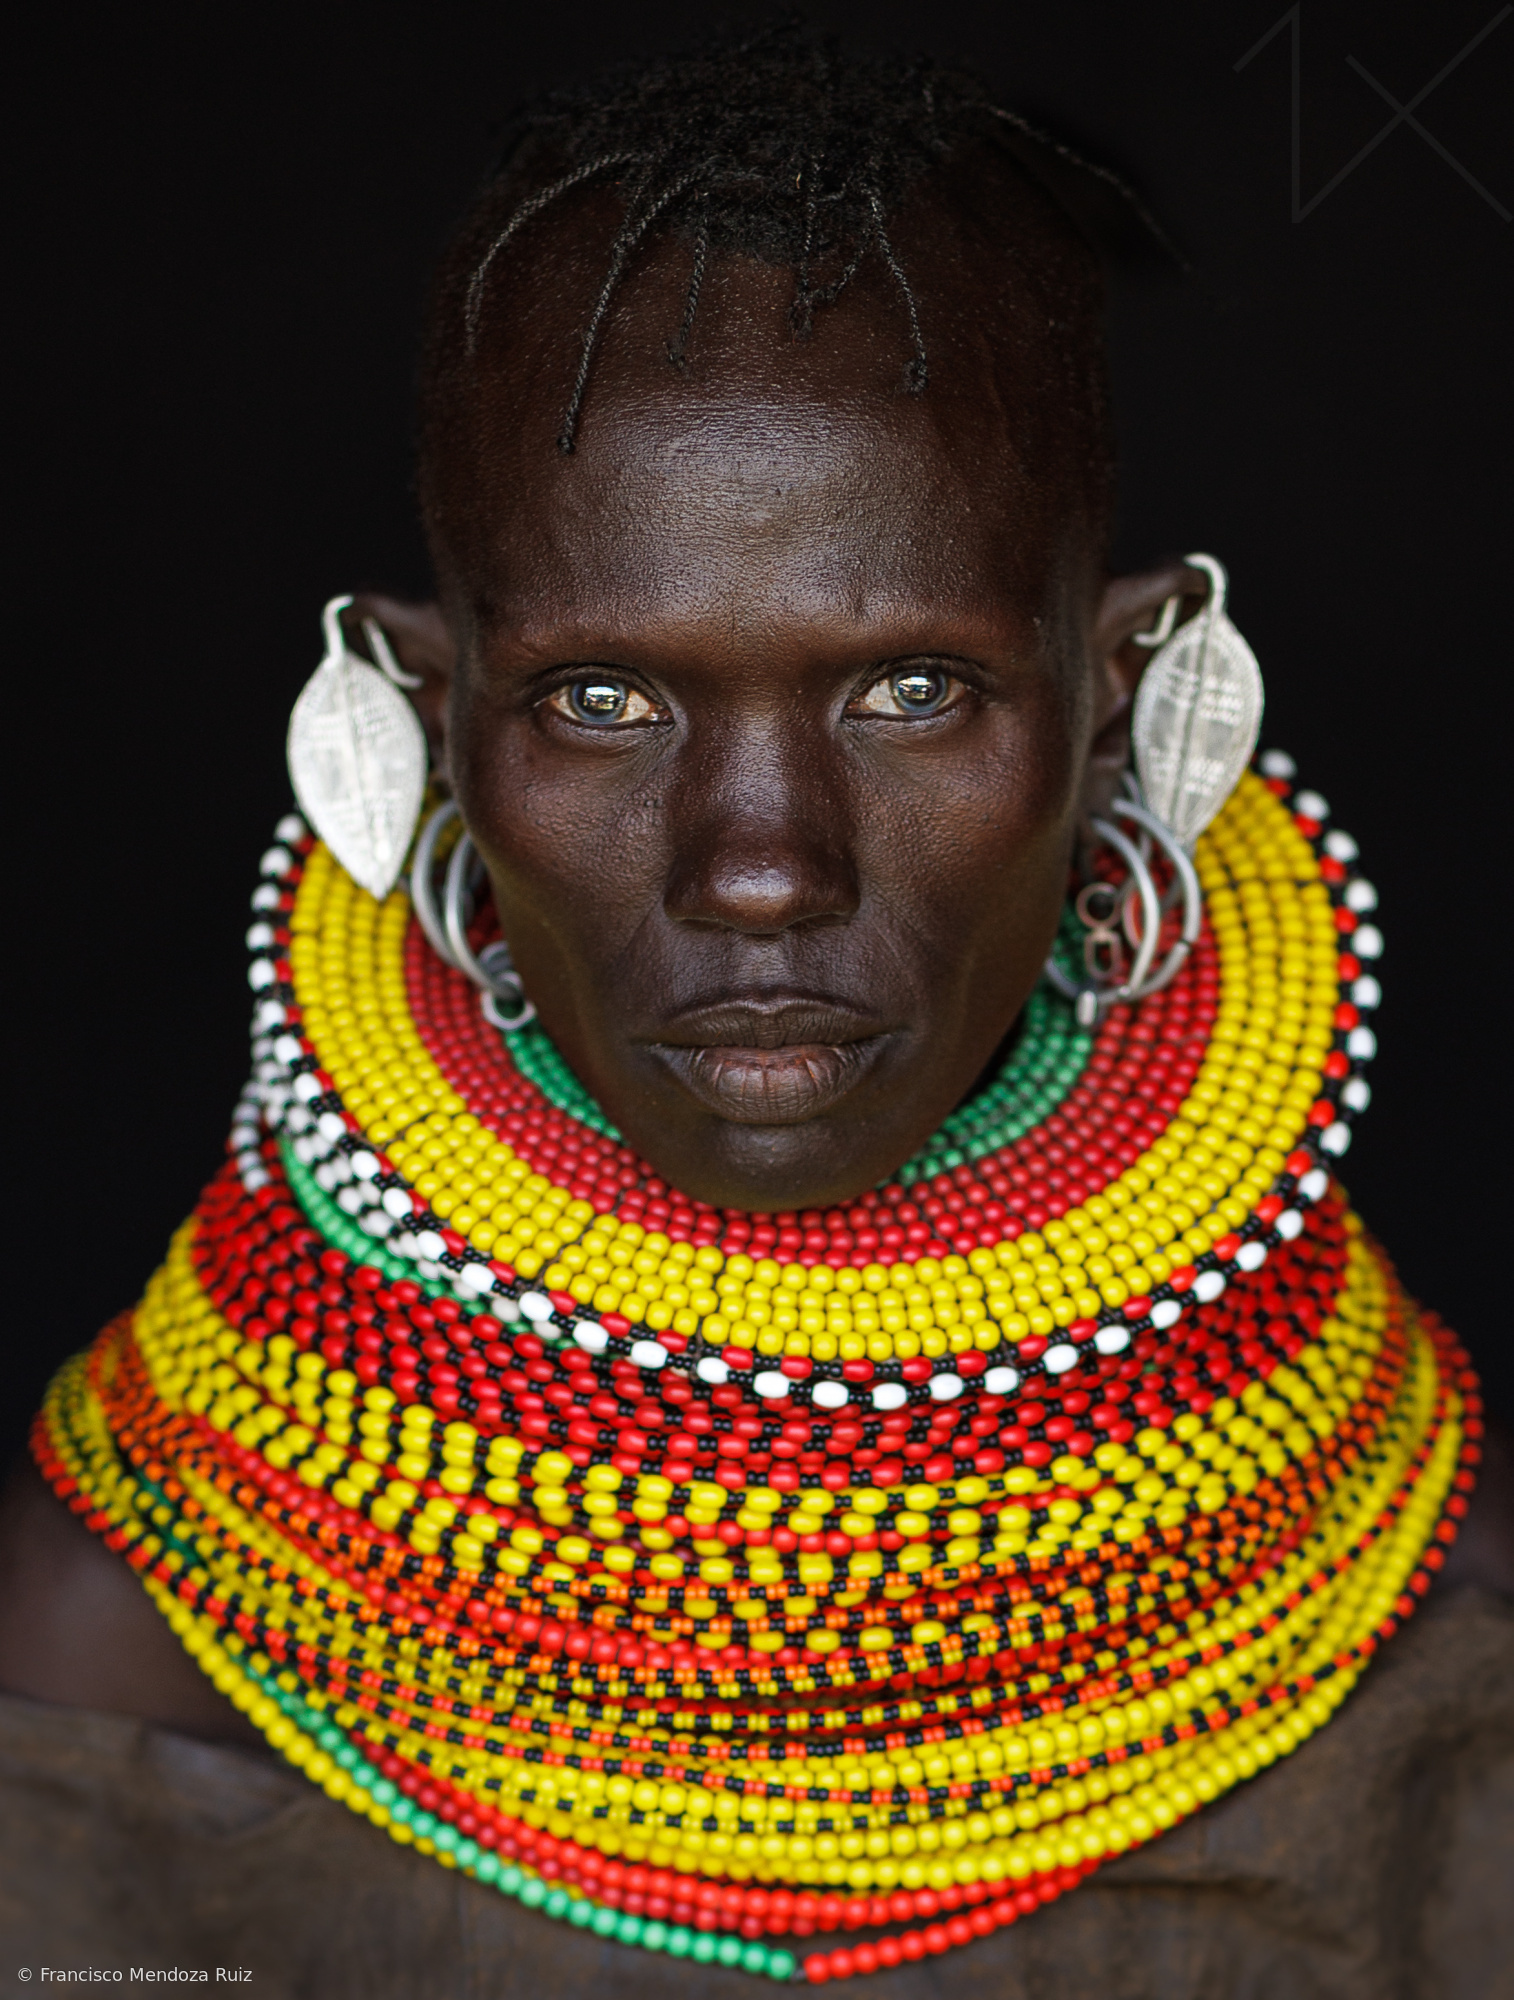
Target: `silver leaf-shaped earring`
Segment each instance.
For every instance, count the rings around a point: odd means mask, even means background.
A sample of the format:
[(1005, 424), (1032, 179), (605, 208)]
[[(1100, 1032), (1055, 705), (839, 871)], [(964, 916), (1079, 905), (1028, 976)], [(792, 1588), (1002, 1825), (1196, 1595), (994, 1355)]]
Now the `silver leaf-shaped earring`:
[(1185, 562), (1208, 573), (1212, 587), (1206, 604), (1191, 620), (1173, 632), (1180, 598), (1170, 598), (1154, 631), (1135, 635), (1136, 643), (1158, 647), (1142, 677), (1132, 713), (1132, 742), (1143, 801), (1188, 852), (1231, 794), (1256, 747), (1263, 708), (1263, 684), (1256, 656), (1225, 613), (1227, 571), (1213, 556), (1195, 552)]
[(297, 800), (311, 826), (349, 875), (378, 900), (388, 895), (403, 868), (423, 800), (427, 770), (427, 745), (420, 719), (400, 688), (420, 683), (400, 670), (380, 630), (372, 620), (364, 624), (381, 666), (375, 667), (348, 651), (339, 615), (352, 601), (350, 595), (333, 598), (322, 612), (326, 653), (292, 710), (287, 743), (288, 767)]

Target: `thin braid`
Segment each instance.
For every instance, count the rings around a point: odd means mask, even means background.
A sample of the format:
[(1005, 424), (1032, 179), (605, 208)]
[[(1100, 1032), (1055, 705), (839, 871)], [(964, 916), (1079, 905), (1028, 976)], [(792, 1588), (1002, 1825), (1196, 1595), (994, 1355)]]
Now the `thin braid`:
[(696, 313), (704, 276), (709, 246), (709, 204), (707, 195), (701, 207), (699, 225), (695, 243), (691, 276), (682, 323), (669, 350), (669, 361), (681, 369), (685, 364), (686, 349)]
[(870, 194), (877, 246), (902, 295), (907, 313), (914, 350), (913, 356), (906, 370), (906, 383), (911, 393), (920, 393), (928, 384), (929, 372), (915, 297), (907, 276), (894, 251), (885, 226), (885, 213), (881, 199), (875, 188)]
[(796, 269), (796, 289), (789, 311), (790, 325), (796, 338), (809, 338), (813, 329), (813, 296), (810, 283), (810, 259), (814, 241), (817, 204), (815, 185), (819, 178), (820, 162), (812, 157), (808, 162), (805, 192), (805, 233)]
[(465, 302), (466, 350), (470, 357), (475, 347), (485, 288), (490, 270), (499, 253), (523, 224), (570, 190), (609, 168), (630, 162), (636, 155), (624, 154), (602, 156), (575, 169), (524, 201), (514, 210), (504, 227), (493, 240), (471, 276)]
[(585, 331), (579, 364), (570, 398), (562, 420), (557, 441), (560, 453), (572, 455), (579, 414), (598, 337), (614, 293), (632, 250), (659, 214), (698, 177), (691, 173), (669, 187), (638, 216), (637, 209), (651, 172), (650, 162), (632, 195), (627, 217), (612, 247), (609, 267)]
[(990, 116), (1012, 127), (1035, 145), (1051, 153), (1069, 165), (1108, 186), (1121, 200), (1152, 238), (1183, 271), (1190, 269), (1188, 261), (1166, 233), (1152, 212), (1123, 177), (1052, 137), (1019, 115), (999, 106), (985, 103), (981, 108)]

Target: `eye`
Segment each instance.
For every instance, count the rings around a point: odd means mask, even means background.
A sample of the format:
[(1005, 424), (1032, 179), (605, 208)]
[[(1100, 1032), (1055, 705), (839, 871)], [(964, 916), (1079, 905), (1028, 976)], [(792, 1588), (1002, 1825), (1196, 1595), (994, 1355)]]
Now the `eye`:
[(554, 711), (577, 724), (603, 728), (624, 727), (658, 719), (661, 713), (648, 698), (624, 681), (609, 676), (591, 675), (571, 682), (548, 697), (548, 704)]
[(962, 690), (962, 683), (941, 667), (927, 663), (915, 663), (894, 669), (880, 678), (850, 705), (850, 712), (896, 718), (920, 718), (932, 716), (953, 705)]

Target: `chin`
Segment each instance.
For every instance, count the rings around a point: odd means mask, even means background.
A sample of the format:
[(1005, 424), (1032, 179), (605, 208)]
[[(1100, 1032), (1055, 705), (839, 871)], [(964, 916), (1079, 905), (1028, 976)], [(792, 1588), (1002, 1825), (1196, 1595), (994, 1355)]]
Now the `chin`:
[(913, 1150), (907, 1137), (886, 1145), (854, 1120), (819, 1118), (799, 1124), (757, 1125), (722, 1121), (708, 1143), (665, 1165), (651, 1149), (648, 1155), (668, 1179), (691, 1197), (717, 1207), (764, 1213), (827, 1207), (854, 1199), (886, 1178)]

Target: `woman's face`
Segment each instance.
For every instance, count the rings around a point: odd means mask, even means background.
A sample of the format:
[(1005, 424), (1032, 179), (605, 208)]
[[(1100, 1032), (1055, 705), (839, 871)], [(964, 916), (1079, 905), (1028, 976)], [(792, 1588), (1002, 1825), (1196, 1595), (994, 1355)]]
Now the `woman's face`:
[(932, 387), (906, 395), (898, 307), (886, 290), (857, 290), (801, 345), (784, 332), (788, 276), (740, 259), (714, 266), (687, 375), (667, 365), (666, 335), (678, 318), (687, 255), (665, 245), (628, 290), (592, 376), (577, 452), (564, 458), (553, 443), (583, 292), (548, 285), (504, 355), (486, 364), (476, 427), (444, 476), (446, 511), (470, 524), (447, 604), (457, 654), (445, 722), (448, 767), (528, 995), (575, 1073), (657, 1173), (699, 1200), (743, 1209), (803, 1209), (853, 1197), (900, 1165), (972, 1087), (1028, 998), (1052, 940), (1095, 734), (1119, 704), (1119, 676), (1101, 669), (1174, 575), (1118, 592), (1112, 626), (1071, 478), (1036, 462), (1038, 359), (1022, 370), (958, 325), (937, 326)]

